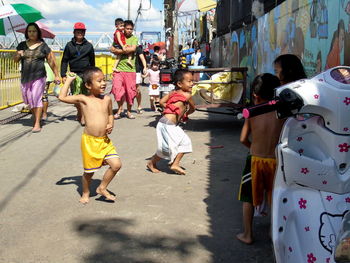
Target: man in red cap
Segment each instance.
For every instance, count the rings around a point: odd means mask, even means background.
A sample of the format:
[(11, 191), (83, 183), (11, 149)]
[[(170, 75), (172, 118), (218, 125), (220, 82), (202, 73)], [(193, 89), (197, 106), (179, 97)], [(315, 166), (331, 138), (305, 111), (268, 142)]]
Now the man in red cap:
[[(74, 23), (73, 32), (74, 36), (71, 41), (66, 44), (63, 54), (61, 64), (61, 75), (63, 83), (64, 83), (66, 79), (67, 69), (69, 64), (70, 72), (76, 73), (81, 79), (85, 69), (92, 66), (95, 66), (95, 55), (93, 46), (85, 38), (86, 27), (84, 23), (80, 22)], [(71, 91), (73, 95), (85, 93), (87, 92), (85, 87), (82, 81), (80, 81), (78, 77), (71, 87)], [(78, 111), (77, 116), (77, 120), (83, 125), (85, 123), (81, 114), (80, 108), (76, 105)]]

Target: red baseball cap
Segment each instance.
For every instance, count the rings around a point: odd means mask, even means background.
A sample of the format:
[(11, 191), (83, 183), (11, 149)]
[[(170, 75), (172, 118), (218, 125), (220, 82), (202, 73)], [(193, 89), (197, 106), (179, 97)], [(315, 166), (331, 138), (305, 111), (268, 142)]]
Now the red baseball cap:
[(74, 30), (86, 30), (85, 24), (81, 22), (78, 22), (74, 24)]

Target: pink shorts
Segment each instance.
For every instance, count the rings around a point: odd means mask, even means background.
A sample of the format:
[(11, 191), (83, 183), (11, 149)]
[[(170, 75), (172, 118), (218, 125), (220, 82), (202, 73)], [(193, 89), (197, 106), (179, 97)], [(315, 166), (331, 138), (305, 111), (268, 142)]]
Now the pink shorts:
[(24, 103), (30, 106), (30, 108), (34, 108), (43, 107), (42, 101), (42, 97), (44, 93), (46, 82), (46, 77), (45, 77), (25, 83), (21, 84), (22, 95)]
[(126, 102), (130, 105), (132, 105), (137, 93), (136, 88), (136, 73), (134, 72), (114, 72), (113, 75), (112, 89), (111, 93), (113, 94), (116, 101), (121, 101), (124, 97)]

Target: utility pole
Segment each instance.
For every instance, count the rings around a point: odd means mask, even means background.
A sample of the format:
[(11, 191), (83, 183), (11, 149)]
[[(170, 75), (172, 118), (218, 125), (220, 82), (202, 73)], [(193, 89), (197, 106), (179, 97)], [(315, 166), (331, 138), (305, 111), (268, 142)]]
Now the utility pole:
[[(166, 41), (169, 40), (170, 42), (170, 46), (168, 51), (167, 49), (167, 57), (172, 57), (177, 58), (179, 54), (178, 41), (178, 28), (177, 7), (177, 1), (175, 0), (164, 0), (164, 16), (165, 20), (164, 22), (166, 33)], [(167, 29), (171, 29), (168, 32)]]
[(128, 12), (127, 19), (130, 20), (130, 0), (128, 0)]

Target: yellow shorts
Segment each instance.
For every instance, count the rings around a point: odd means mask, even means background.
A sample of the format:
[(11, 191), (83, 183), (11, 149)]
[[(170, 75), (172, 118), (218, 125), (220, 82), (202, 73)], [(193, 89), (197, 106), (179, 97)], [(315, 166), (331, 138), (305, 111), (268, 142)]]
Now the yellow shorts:
[(103, 164), (104, 160), (115, 158), (119, 158), (119, 157), (113, 144), (110, 139), (106, 136), (102, 137), (97, 137), (89, 135), (83, 133), (81, 140), (81, 148), (83, 161), (84, 173), (92, 173), (98, 170)]
[(274, 179), (275, 175), (276, 165), (276, 159), (272, 158), (264, 158), (252, 156), (251, 167), (252, 189), (253, 202), (253, 206), (259, 206), (263, 201), (264, 197), (264, 193), (266, 190), (268, 202), (271, 206), (272, 192)]

